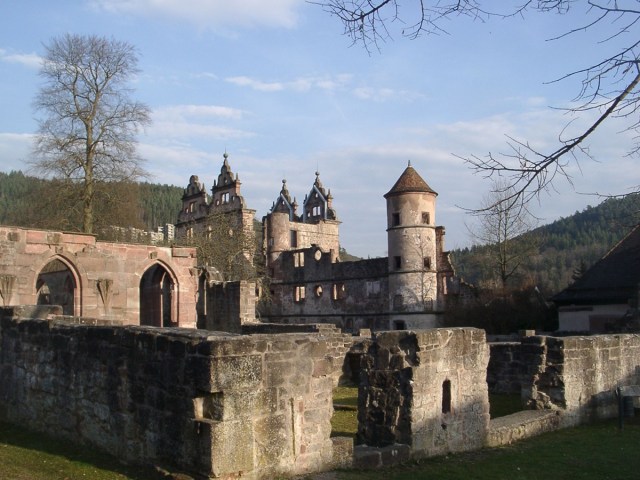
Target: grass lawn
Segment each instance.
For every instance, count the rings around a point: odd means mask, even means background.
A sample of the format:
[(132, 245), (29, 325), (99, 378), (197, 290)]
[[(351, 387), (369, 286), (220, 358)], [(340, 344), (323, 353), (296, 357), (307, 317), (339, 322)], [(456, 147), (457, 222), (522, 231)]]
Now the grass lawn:
[(124, 466), (113, 457), (89, 448), (81, 448), (66, 441), (53, 439), (45, 435), (28, 431), (21, 427), (0, 422), (0, 480), (74, 480), (78, 479), (97, 480), (153, 480), (167, 478), (152, 469), (147, 469)]
[(627, 480), (640, 477), (640, 420), (634, 419), (625, 424), (624, 430), (618, 430), (616, 420), (612, 420), (546, 434), (509, 446), (422, 460), (409, 465), (376, 471), (342, 471), (337, 473), (336, 480), (532, 480)]

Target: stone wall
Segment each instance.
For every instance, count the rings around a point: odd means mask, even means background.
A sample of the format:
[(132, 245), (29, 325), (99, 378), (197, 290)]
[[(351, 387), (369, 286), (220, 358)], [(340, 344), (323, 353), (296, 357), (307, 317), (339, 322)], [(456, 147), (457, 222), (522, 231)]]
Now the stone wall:
[(256, 286), (255, 282), (242, 281), (216, 283), (210, 286), (203, 284), (200, 288), (206, 288), (206, 305), (205, 324), (198, 327), (214, 331), (221, 331), (240, 334), (243, 324), (255, 322), (256, 295), (255, 290)]
[(530, 408), (563, 410), (563, 420), (565, 424), (571, 425), (597, 418), (609, 418), (617, 415), (617, 401), (615, 397), (615, 388), (620, 385), (640, 384), (640, 335), (632, 334), (623, 335), (603, 335), (584, 337), (567, 337), (563, 338), (535, 336), (523, 339), (522, 344), (523, 361), (526, 365), (531, 383), (523, 392), (523, 397)]
[(272, 281), (271, 286), (273, 302), (265, 316), (272, 322), (287, 323), (331, 323), (350, 332), (356, 332), (362, 328), (384, 330), (389, 329), (387, 265), (386, 259), (374, 259), (346, 262), (336, 262), (332, 252), (326, 252), (316, 246), (308, 249), (283, 252), (280, 256), (280, 267), (286, 280)]
[(2, 318), (0, 327), (0, 417), (60, 437), (98, 447), (128, 462), (162, 464), (175, 470), (219, 478), (268, 478), (323, 470), (333, 465), (333, 443), (330, 438), (332, 408), (331, 395), (334, 382), (327, 356), (327, 343), (320, 334), (236, 335), (184, 329), (160, 329), (134, 326), (116, 327), (74, 325), (48, 320), (21, 320)]
[(526, 374), (527, 369), (522, 359), (522, 344), (519, 342), (500, 342), (498, 343), (489, 343), (490, 351), (490, 358), (487, 370), (487, 381), (489, 392), (500, 394), (521, 394), (522, 386), (530, 384), (531, 376)]
[[(3, 306), (20, 305), (31, 305), (54, 302), (63, 305), (64, 313), (69, 315), (118, 320), (125, 324), (142, 324), (162, 326), (196, 327), (195, 301), (197, 292), (196, 269), (196, 252), (194, 248), (165, 247), (96, 241), (95, 235), (0, 226), (0, 294)], [(52, 270), (57, 278), (63, 276), (69, 282), (62, 291), (52, 292), (58, 281), (46, 286), (46, 281), (52, 277)]]
[(369, 446), (382, 447), (397, 444), (409, 444), (414, 457), (439, 455), (450, 452), (478, 449), (484, 445), (489, 423), (489, 407), (486, 372), (489, 353), (483, 330), (468, 328), (453, 328), (418, 331), (382, 332), (376, 334), (363, 359), (359, 398), (359, 418), (358, 441)]

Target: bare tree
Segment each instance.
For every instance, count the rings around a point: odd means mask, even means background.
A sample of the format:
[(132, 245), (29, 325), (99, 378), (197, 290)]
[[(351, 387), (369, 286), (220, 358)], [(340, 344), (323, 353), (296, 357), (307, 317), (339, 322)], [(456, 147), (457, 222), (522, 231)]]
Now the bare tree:
[(253, 280), (257, 278), (256, 268), (253, 264), (257, 244), (256, 235), (253, 229), (242, 228), (233, 212), (222, 212), (210, 214), (202, 228), (187, 227), (188, 235), (184, 242), (197, 248), (198, 259), (201, 265), (208, 267), (214, 267), (221, 274), (224, 281)]
[(489, 257), (488, 262), (504, 293), (510, 279), (515, 276), (522, 264), (526, 262), (530, 256), (536, 253), (538, 248), (538, 241), (536, 237), (531, 231), (535, 225), (535, 218), (522, 206), (503, 201), (512, 195), (512, 188), (504, 183), (494, 182), (491, 192), (485, 196), (481, 206), (482, 212), (477, 215), (478, 225), (469, 229), (475, 241), (486, 246)]
[(145, 175), (141, 158), (137, 156), (135, 135), (140, 127), (150, 123), (150, 111), (147, 106), (130, 98), (131, 89), (127, 84), (137, 72), (137, 57), (134, 47), (124, 42), (96, 36), (86, 36), (66, 34), (51, 40), (46, 49), (40, 74), (45, 81), (34, 101), (35, 111), (42, 112), (35, 147), (36, 158), (32, 164), (35, 170), (47, 176), (70, 181), (80, 186), (82, 207), (82, 232), (93, 233), (95, 225), (95, 208), (97, 185), (102, 182), (118, 182), (135, 180)]
[[(552, 151), (542, 151), (525, 140), (509, 138), (507, 153), (463, 158), (473, 170), (488, 177), (507, 177), (511, 190), (510, 195), (499, 200), (513, 205), (523, 204), (550, 188), (558, 175), (572, 182), (566, 168), (583, 154), (590, 158), (585, 141), (606, 121), (613, 118), (625, 118), (627, 130), (640, 134), (640, 120), (637, 113), (640, 108), (640, 41), (637, 30), (640, 23), (640, 9), (637, 1), (591, 0), (580, 2), (569, 0), (524, 0), (518, 4), (491, 3), (479, 0), (416, 0), (404, 2), (397, 0), (319, 0), (314, 2), (339, 19), (354, 43), (361, 43), (369, 51), (392, 37), (397, 27), (400, 35), (413, 39), (425, 34), (436, 34), (445, 32), (444, 22), (462, 16), (484, 21), (494, 17), (522, 16), (532, 12), (563, 14), (578, 8), (584, 8), (584, 22), (573, 26), (556, 39), (609, 24), (613, 31), (602, 38), (593, 37), (594, 43), (611, 45), (611, 52), (588, 66), (568, 73), (555, 81), (577, 78), (580, 86), (574, 100), (576, 106), (569, 110), (587, 118), (588, 126), (573, 135), (559, 134), (557, 148)], [(629, 154), (637, 154), (640, 148), (640, 135), (636, 135)]]

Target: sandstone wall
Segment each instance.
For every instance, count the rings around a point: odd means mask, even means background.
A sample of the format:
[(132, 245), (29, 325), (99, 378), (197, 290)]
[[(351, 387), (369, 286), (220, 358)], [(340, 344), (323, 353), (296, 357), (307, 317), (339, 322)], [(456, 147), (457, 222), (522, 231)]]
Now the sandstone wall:
[(640, 384), (640, 335), (632, 334), (604, 335), (582, 337), (530, 337), (522, 340), (523, 360), (527, 367), (531, 382), (529, 387), (523, 393), (529, 407), (533, 408), (558, 409), (564, 410), (563, 419), (566, 424), (575, 424), (595, 418), (609, 418), (617, 415), (617, 401), (614, 393), (616, 386), (623, 385)]
[(134, 326), (112, 327), (63, 324), (50, 320), (18, 320), (3, 317), (0, 326), (0, 417), (60, 437), (96, 446), (130, 462), (163, 464), (178, 470), (219, 478), (267, 478), (322, 470), (331, 466), (333, 444), (330, 438), (332, 408), (331, 395), (333, 384), (331, 364), (327, 362), (327, 343), (320, 334), (234, 335), (184, 329), (161, 329)]
[(490, 358), (487, 370), (487, 380), (488, 388), (491, 393), (504, 394), (521, 394), (522, 385), (530, 385), (531, 376), (526, 374), (527, 370), (526, 365), (523, 363), (522, 346), (521, 342), (500, 342), (498, 343), (489, 343), (490, 351)]
[(384, 332), (376, 334), (363, 359), (359, 398), (359, 420), (358, 441), (370, 446), (381, 447), (397, 444), (409, 444), (414, 457), (438, 455), (446, 453), (480, 448), (484, 445), (489, 423), (489, 407), (486, 372), (489, 353), (483, 330), (468, 328), (454, 328), (418, 331)]

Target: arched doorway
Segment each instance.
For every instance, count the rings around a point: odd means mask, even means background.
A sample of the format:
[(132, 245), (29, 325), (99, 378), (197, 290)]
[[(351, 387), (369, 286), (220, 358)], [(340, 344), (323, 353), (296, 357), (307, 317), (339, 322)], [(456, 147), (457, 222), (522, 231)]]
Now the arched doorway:
[(36, 281), (36, 303), (39, 305), (58, 305), (62, 306), (64, 315), (75, 315), (75, 303), (77, 283), (73, 274), (69, 266), (59, 259), (53, 259), (46, 264), (42, 269), (39, 274)]
[(176, 318), (174, 292), (175, 288), (175, 284), (173, 279), (169, 272), (160, 264), (154, 264), (143, 275), (140, 282), (140, 325), (163, 327), (177, 326)]

